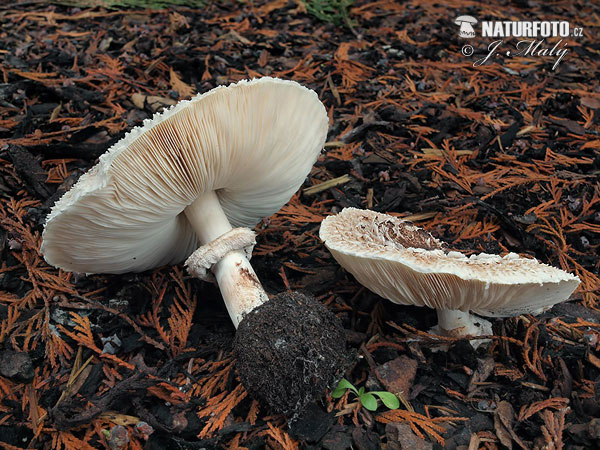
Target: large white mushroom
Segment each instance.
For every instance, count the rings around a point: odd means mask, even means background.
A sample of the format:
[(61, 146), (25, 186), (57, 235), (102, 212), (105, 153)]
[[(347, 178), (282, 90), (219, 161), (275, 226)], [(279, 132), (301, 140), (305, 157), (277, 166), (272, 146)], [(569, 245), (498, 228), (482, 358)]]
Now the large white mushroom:
[(530, 313), (535, 314), (567, 299), (579, 284), (579, 278), (564, 271), (513, 253), (503, 256), (484, 254), (467, 256), (459, 252), (444, 250), (444, 244), (429, 233), (407, 221), (385, 214), (353, 208), (346, 208), (341, 213), (325, 218), (320, 229), (320, 237), (339, 264), (351, 273), (363, 285), (379, 295), (397, 304), (424, 306), (436, 309), (439, 323), (436, 329), (440, 334), (454, 336), (491, 334), (491, 324), (486, 320), (472, 316), (469, 312), (488, 317), (504, 317)]
[[(244, 317), (269, 299), (249, 262), (255, 238), (252, 228), (263, 218), (279, 210), (301, 185), (322, 150), (328, 130), (328, 116), (316, 93), (295, 82), (267, 77), (216, 88), (189, 101), (183, 101), (134, 129), (101, 156), (98, 164), (85, 174), (55, 205), (46, 220), (41, 250), (48, 263), (69, 271), (116, 274), (141, 271), (186, 260), (189, 272), (203, 279), (211, 278), (213, 273), (233, 322), (237, 328)], [(327, 375), (327, 383), (335, 382)]]

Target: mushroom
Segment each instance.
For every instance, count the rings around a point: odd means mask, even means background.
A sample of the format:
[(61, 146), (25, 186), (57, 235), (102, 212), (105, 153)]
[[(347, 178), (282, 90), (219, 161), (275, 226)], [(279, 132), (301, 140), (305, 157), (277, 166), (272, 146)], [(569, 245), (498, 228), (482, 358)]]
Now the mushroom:
[(460, 16), (455, 19), (455, 24), (460, 26), (459, 37), (466, 38), (470, 38), (475, 37), (475, 33), (473, 25), (477, 23), (477, 19), (471, 16), (466, 15), (464, 16)]
[[(301, 185), (322, 150), (328, 129), (328, 116), (316, 93), (295, 82), (267, 77), (216, 88), (189, 101), (183, 101), (129, 132), (100, 157), (99, 163), (90, 170), (55, 204), (46, 220), (41, 251), (48, 263), (68, 271), (115, 274), (140, 271), (185, 261), (190, 274), (204, 280), (216, 279), (235, 328), (247, 316), (260, 317), (262, 306), (273, 302), (286, 305), (286, 313), (291, 315), (289, 304), (275, 296), (270, 302), (249, 261), (255, 241), (255, 233), (251, 230), (262, 218), (278, 211)], [(322, 395), (344, 367), (340, 359), (345, 355), (345, 341), (342, 327), (335, 316), (315, 300), (302, 296), (293, 313), (303, 317), (318, 310), (331, 327), (320, 332), (330, 334), (316, 346), (329, 346), (340, 354), (339, 358), (321, 363), (304, 358), (313, 371), (305, 380), (292, 380), (300, 385), (299, 398), (282, 397), (274, 409), (285, 412), (302, 406), (313, 396)], [(251, 373), (239, 373), (246, 388), (260, 398), (269, 397), (255, 388), (257, 377), (267, 379), (273, 384), (291, 381), (274, 379), (278, 374), (264, 371), (277, 366), (282, 358), (274, 344), (277, 339), (298, 339), (298, 330), (256, 330), (274, 351), (255, 356), (264, 372), (248, 364), (242, 366)], [(236, 338), (236, 347), (248, 347), (247, 339), (257, 339), (247, 333)], [(290, 343), (281, 351), (304, 352)]]
[(447, 251), (443, 243), (424, 230), (407, 221), (385, 214), (353, 208), (345, 208), (339, 214), (327, 217), (321, 224), (320, 237), (339, 264), (351, 273), (362, 284), (379, 295), (397, 304), (424, 306), (437, 309), (438, 324), (434, 331), (445, 336), (487, 335), (492, 333), (491, 324), (486, 320), (472, 316), (469, 312), (488, 317), (514, 316), (526, 313), (536, 314), (558, 303), (566, 300), (579, 284), (579, 278), (564, 271), (539, 262), (535, 259), (523, 258), (512, 252), (503, 257), (484, 253), (468, 257), (458, 251)]

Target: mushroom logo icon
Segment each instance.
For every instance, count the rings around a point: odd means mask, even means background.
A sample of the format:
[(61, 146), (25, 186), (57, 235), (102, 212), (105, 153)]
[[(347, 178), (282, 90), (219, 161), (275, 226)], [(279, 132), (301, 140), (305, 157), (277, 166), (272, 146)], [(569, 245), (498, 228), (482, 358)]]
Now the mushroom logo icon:
[(474, 17), (465, 15), (466, 16), (460, 16), (455, 19), (455, 24), (460, 26), (459, 37), (464, 38), (475, 38), (475, 31), (473, 25), (477, 23), (477, 21)]

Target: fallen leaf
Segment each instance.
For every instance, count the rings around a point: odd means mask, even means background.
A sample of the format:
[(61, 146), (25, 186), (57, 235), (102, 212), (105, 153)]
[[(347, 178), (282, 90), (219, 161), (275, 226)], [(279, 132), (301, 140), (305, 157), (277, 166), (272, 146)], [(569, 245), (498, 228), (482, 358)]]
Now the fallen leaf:
[(483, 359), (478, 359), (478, 366), (476, 370), (473, 374), (469, 383), (467, 391), (472, 393), (477, 387), (476, 383), (483, 382), (491, 375), (494, 369), (495, 365), (494, 359), (490, 357)]
[(588, 97), (582, 97), (580, 100), (581, 105), (594, 109), (600, 109), (600, 99), (596, 98)]
[(572, 133), (579, 135), (585, 135), (586, 131), (585, 128), (576, 122), (568, 119), (549, 118), (550, 121), (555, 124), (563, 127)]
[(502, 444), (510, 450), (512, 449), (512, 438), (509, 431), (514, 415), (513, 407), (506, 401), (498, 402), (498, 405), (494, 415), (494, 426), (496, 435)]
[(191, 97), (195, 93), (195, 89), (191, 86), (182, 81), (178, 74), (170, 67), (170, 84), (173, 90), (178, 92), (180, 98)]
[(525, 450), (528, 449), (513, 429), (513, 425), (515, 417), (514, 409), (510, 403), (506, 401), (502, 401), (498, 403), (494, 416), (494, 426), (497, 436), (502, 444), (506, 446), (507, 448), (512, 449), (512, 442), (514, 441), (518, 445)]
[(139, 109), (146, 109), (152, 112), (155, 112), (167, 106), (171, 106), (177, 103), (175, 100), (168, 98), (156, 96), (148, 96), (140, 93), (136, 93), (131, 95), (131, 100), (135, 106)]

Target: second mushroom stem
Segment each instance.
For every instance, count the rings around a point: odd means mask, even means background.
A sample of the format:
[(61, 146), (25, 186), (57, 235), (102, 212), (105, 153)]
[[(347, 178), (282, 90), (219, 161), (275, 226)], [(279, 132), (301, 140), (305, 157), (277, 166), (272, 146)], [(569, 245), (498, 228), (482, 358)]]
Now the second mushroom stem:
[(449, 310), (437, 309), (438, 327), (442, 335), (455, 337), (469, 335), (476, 335), (492, 334), (491, 327), (491, 323), (486, 320), (474, 316), (467, 312), (456, 310)]
[[(232, 321), (236, 329), (243, 316), (269, 299), (242, 248), (230, 251), (218, 262), (214, 265), (212, 269)], [(202, 245), (208, 244), (233, 229), (222, 208), (221, 204), (215, 192), (212, 191), (205, 193), (185, 209), (185, 213), (190, 223), (194, 229)]]

